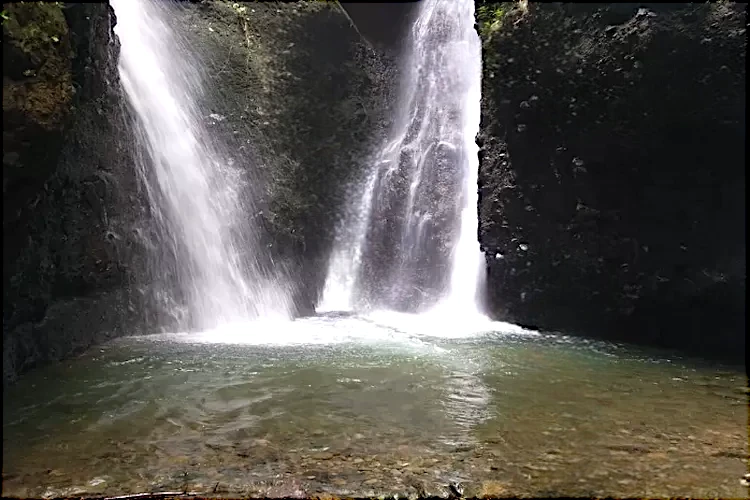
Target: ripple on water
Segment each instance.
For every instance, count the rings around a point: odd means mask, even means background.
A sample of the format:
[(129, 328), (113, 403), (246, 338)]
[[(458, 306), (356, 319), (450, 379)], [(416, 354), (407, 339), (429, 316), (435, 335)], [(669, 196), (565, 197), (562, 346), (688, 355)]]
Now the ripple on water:
[[(312, 344), (193, 342), (162, 336), (119, 339), (78, 359), (34, 371), (3, 394), (3, 494), (8, 495), (116, 494), (184, 487), (186, 475), (190, 485), (204, 485), (208, 494), (218, 481), (228, 493), (286, 491), (285, 481), (298, 481), (289, 491), (365, 494), (423, 490), (443, 493), (448, 480), (465, 481), (468, 494), (499, 477), (509, 494), (533, 496), (551, 492), (567, 495), (739, 496), (747, 451), (745, 432), (747, 419), (746, 378), (741, 372), (680, 360), (671, 362), (636, 349), (547, 335), (486, 334), (459, 339), (417, 335), (418, 343), (389, 327), (351, 316), (341, 319), (310, 319), (322, 337), (323, 324), (335, 330), (333, 342)], [(377, 335), (349, 332), (360, 327), (385, 329)], [(107, 481), (93, 486), (89, 483), (98, 477)]]

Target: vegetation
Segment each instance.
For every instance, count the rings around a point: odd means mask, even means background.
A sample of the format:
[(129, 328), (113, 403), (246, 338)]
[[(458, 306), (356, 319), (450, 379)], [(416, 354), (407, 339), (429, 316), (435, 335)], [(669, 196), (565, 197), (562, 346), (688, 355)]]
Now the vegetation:
[(37, 2), (20, 2), (7, 5), (7, 8), (2, 11), (2, 22), (5, 35), (9, 36), (16, 41), (16, 45), (26, 54), (44, 54), (49, 48), (50, 43), (55, 44), (59, 43), (62, 37), (67, 34), (67, 26), (60, 2), (47, 3)]
[(483, 40), (489, 39), (493, 33), (497, 32), (503, 25), (509, 13), (514, 10), (526, 11), (527, 2), (523, 1), (509, 2), (489, 2), (485, 1), (477, 10), (476, 16), (479, 27), (479, 33)]
[(501, 26), (503, 17), (506, 11), (503, 7), (504, 3), (492, 3), (481, 5), (477, 11), (477, 19), (479, 23), (480, 34), (484, 39), (493, 32), (498, 30)]

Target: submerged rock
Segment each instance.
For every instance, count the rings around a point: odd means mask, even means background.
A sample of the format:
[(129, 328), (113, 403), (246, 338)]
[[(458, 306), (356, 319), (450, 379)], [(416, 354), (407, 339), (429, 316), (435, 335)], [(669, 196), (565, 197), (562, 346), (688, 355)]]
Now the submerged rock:
[[(488, 257), (489, 309), (496, 318), (549, 330), (628, 340), (741, 360), (744, 352), (745, 224), (745, 98), (746, 16), (743, 4), (632, 4), (490, 3), (478, 1), (477, 10), (483, 42), (484, 77), (480, 145), (480, 241)], [(523, 242), (524, 252), (515, 251), (519, 241)]]

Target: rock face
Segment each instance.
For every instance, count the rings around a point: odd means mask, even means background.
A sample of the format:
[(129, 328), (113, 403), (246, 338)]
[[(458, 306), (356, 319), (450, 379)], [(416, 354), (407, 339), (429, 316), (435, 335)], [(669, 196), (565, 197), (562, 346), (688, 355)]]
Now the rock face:
[(116, 67), (119, 46), (112, 32), (115, 17), (107, 4), (71, 4), (26, 2), (4, 5), (7, 19), (3, 20), (3, 366), (4, 384), (35, 364), (70, 356), (101, 340), (132, 331), (134, 311), (140, 308), (138, 294), (131, 291), (131, 284), (139, 280), (139, 251), (130, 231), (138, 217), (136, 179), (128, 157), (127, 138), (120, 110), (119, 83)]
[[(119, 335), (159, 329), (168, 321), (154, 303), (148, 268), (152, 265), (155, 241), (145, 195), (132, 160), (136, 153), (130, 115), (120, 88), (117, 66), (119, 43), (113, 32), (115, 16), (108, 4), (25, 3), (7, 5), (3, 22), (3, 203), (4, 207), (3, 360), (4, 384), (34, 365), (71, 356), (94, 344)], [(380, 144), (386, 127), (395, 66), (390, 58), (363, 39), (339, 4), (328, 2), (270, 3), (208, 1), (184, 3), (174, 11), (176, 27), (186, 31), (207, 73), (205, 104), (213, 130), (236, 151), (235, 161), (253, 172), (260, 212), (247, 215), (264, 228), (271, 265), (285, 266), (295, 287), (298, 314), (311, 313), (325, 278), (327, 258), (341, 208), (350, 186), (359, 182), (372, 144)]]
[(495, 4), (476, 2), (483, 43), (484, 76), (480, 146), (480, 240), (488, 259), (489, 309), (497, 318), (545, 329), (680, 348), (692, 352), (743, 360), (744, 353), (745, 235), (745, 93), (746, 17), (744, 5), (724, 2), (707, 4)]
[(339, 1), (363, 37), (373, 45), (394, 55), (398, 55), (403, 49), (407, 34), (417, 15), (418, 2), (407, 2), (399, 3), (347, 1)]
[(221, 118), (211, 125), (218, 136), (232, 144), (237, 153), (236, 161), (257, 175), (257, 183), (265, 187), (257, 202), (262, 208), (257, 214), (247, 214), (265, 229), (272, 265), (285, 265), (296, 288), (295, 301), (299, 315), (311, 313), (324, 284), (327, 262), (343, 203), (348, 200), (347, 193), (362, 180), (373, 146), (381, 144), (390, 118), (389, 108), (396, 78), (393, 57), (368, 43), (351, 23), (344, 10), (334, 2), (302, 2), (280, 3), (208, 1), (184, 3), (175, 13), (176, 22), (185, 31), (205, 70), (205, 108)]

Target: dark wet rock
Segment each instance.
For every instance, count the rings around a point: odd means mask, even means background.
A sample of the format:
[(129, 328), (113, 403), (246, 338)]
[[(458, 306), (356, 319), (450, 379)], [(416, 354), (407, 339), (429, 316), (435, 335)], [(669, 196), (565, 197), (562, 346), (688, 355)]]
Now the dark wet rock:
[(370, 165), (368, 161), (373, 147), (381, 144), (386, 130), (396, 69), (392, 58), (365, 41), (338, 4), (325, 2), (301, 2), (281, 3), (209, 1), (183, 4), (185, 8), (174, 11), (177, 22), (187, 33), (205, 70), (207, 93), (204, 104), (223, 119), (213, 129), (238, 152), (236, 163), (254, 172), (257, 183), (265, 187), (257, 193), (261, 209), (258, 214), (249, 214), (262, 228), (272, 261), (267, 266), (285, 266), (296, 289), (297, 314), (311, 314), (324, 282), (328, 256), (344, 205)]
[(464, 494), (465, 487), (462, 483), (458, 482), (450, 482), (446, 488), (448, 492), (448, 498), (455, 499), (462, 498)]
[(480, 162), (480, 240), (488, 262), (488, 310), (496, 318), (542, 329), (638, 342), (740, 361), (744, 358), (745, 226), (745, 97), (746, 17), (744, 4), (569, 4), (565, 3), (493, 4), (478, 1), (484, 64)]
[[(132, 160), (132, 133), (117, 74), (118, 41), (113, 32), (115, 16), (108, 4), (25, 3), (9, 4), (3, 26), (3, 118), (4, 294), (3, 311), (4, 381), (41, 362), (65, 358), (93, 344), (118, 335), (170, 327), (163, 311), (158, 311), (146, 272), (148, 251), (159, 245)], [(326, 261), (342, 205), (363, 171), (370, 148), (385, 131), (394, 70), (393, 60), (363, 40), (339, 5), (325, 2), (278, 3), (201, 1), (185, 3), (174, 11), (175, 24), (187, 31), (207, 75), (205, 103), (211, 128), (238, 154), (234, 161), (252, 171), (261, 211), (248, 215), (249, 222), (263, 228), (267, 268), (286, 269), (293, 284), (298, 314), (312, 313), (325, 277)], [(179, 265), (175, 262), (159, 262), (162, 268)]]
[(69, 4), (63, 9), (60, 3), (21, 2), (3, 5), (8, 19), (3, 21), (3, 374), (4, 385), (35, 364), (68, 357), (98, 342), (133, 331), (135, 318), (146, 314), (135, 284), (141, 281), (143, 268), (141, 246), (130, 236), (140, 217), (136, 174), (130, 163), (125, 119), (120, 108), (120, 85), (116, 67), (119, 45), (112, 31), (115, 16), (107, 4)]
[(380, 2), (365, 2), (343, 1), (341, 4), (359, 31), (366, 40), (375, 46), (391, 53), (397, 55), (402, 47), (411, 22), (416, 14), (418, 2), (394, 2), (390, 3)]

